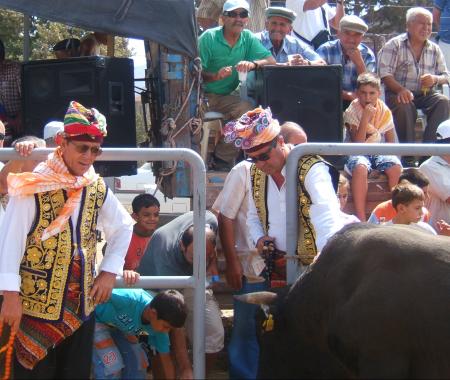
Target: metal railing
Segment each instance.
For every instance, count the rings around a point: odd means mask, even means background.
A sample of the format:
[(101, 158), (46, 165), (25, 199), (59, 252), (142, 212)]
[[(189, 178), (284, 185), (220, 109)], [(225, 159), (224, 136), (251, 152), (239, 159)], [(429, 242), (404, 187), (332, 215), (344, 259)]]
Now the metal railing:
[[(194, 288), (193, 321), (193, 365), (194, 377), (198, 379), (205, 378), (205, 333), (204, 329), (205, 311), (205, 286), (206, 264), (205, 257), (206, 253), (205, 236), (206, 180), (206, 172), (204, 163), (200, 156), (192, 150), (184, 148), (142, 148), (138, 149), (124, 148), (104, 148), (101, 156), (97, 157), (97, 161), (127, 161), (131, 160), (144, 161), (160, 161), (183, 160), (188, 162), (192, 170), (193, 190), (194, 251), (193, 264), (193, 276), (143, 276), (133, 287), (146, 288)], [(0, 161), (33, 159), (34, 160), (44, 160), (54, 149), (35, 149), (30, 156), (25, 158), (21, 157), (11, 148), (2, 148), (0, 152)], [(119, 278), (116, 282), (116, 287), (124, 287), (123, 279)]]
[[(350, 143), (344, 144), (308, 143), (296, 146), (290, 152), (287, 159), (286, 168), (286, 204), (291, 206), (286, 208), (286, 230), (287, 254), (287, 281), (289, 285), (295, 281), (298, 274), (298, 266), (302, 267), (302, 265), (296, 258), (296, 253), (298, 234), (298, 203), (299, 196), (297, 193), (297, 168), (300, 157), (310, 154), (329, 155), (371, 155), (375, 154), (390, 155), (421, 156), (437, 156), (446, 154), (450, 155), (450, 144), (376, 144)], [(295, 204), (297, 207), (290, 207)]]

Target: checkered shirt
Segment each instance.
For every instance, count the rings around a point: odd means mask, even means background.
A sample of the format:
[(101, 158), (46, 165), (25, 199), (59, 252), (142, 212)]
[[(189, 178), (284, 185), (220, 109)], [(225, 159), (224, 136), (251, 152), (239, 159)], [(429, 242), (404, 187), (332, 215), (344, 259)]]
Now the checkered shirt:
[(441, 50), (438, 45), (428, 40), (426, 41), (419, 61), (417, 62), (413, 55), (407, 33), (403, 34), (393, 38), (387, 42), (380, 52), (379, 57), (379, 74), (381, 78), (391, 75), (402, 86), (414, 92), (421, 91), (420, 77), (425, 74), (429, 74), (438, 75), (449, 80), (449, 73), (446, 66), (445, 59)]
[(8, 116), (13, 117), (19, 113), (21, 106), (21, 65), (17, 62), (6, 60), (0, 63), (0, 102), (4, 107)]

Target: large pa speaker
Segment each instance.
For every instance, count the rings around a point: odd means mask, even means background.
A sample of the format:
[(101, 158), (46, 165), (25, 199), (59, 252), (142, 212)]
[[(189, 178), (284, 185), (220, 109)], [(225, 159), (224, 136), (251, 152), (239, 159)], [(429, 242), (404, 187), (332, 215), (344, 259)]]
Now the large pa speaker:
[[(52, 120), (63, 120), (66, 111), (70, 101), (74, 100), (89, 108), (94, 107), (104, 114), (108, 125), (107, 130), (108, 134), (104, 141), (103, 147), (136, 147), (135, 107), (134, 96), (134, 67), (132, 59), (95, 56), (55, 60), (41, 60), (24, 63), (22, 67), (22, 84), (23, 120), (26, 134), (43, 137), (43, 129), (46, 123)], [(97, 172), (105, 177), (136, 174), (137, 166), (136, 161), (126, 162), (115, 161), (111, 162), (98, 161), (95, 165)]]
[(265, 107), (270, 106), (273, 115), (282, 123), (288, 121), (296, 122), (302, 126), (307, 133), (309, 142), (342, 142), (343, 131), (342, 126), (342, 100), (341, 96), (342, 70), (341, 65), (332, 65), (328, 66), (265, 66), (256, 72), (256, 80), (255, 87), (257, 103)]

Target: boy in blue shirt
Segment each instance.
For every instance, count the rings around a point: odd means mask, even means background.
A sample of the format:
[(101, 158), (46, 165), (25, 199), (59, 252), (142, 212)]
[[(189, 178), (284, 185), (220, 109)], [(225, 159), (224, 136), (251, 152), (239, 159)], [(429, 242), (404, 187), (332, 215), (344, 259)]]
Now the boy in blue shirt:
[(166, 378), (175, 378), (174, 366), (170, 355), (169, 340), (168, 332), (173, 328), (181, 328), (184, 324), (187, 313), (182, 294), (175, 290), (166, 290), (159, 293), (154, 296), (142, 289), (114, 289), (108, 302), (98, 305), (95, 310), (96, 326), (94, 341), (93, 359), (94, 377), (98, 379), (117, 379), (122, 378), (145, 379), (148, 365), (147, 355), (138, 340), (137, 336), (143, 334), (148, 335), (148, 343), (151, 349), (158, 354)]

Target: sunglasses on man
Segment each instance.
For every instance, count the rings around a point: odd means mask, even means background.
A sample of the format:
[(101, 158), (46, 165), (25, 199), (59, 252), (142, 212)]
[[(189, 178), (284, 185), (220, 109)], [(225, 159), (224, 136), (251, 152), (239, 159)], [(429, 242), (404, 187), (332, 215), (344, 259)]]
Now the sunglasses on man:
[(83, 144), (79, 144), (75, 143), (74, 142), (69, 140), (69, 144), (70, 142), (73, 146), (74, 145), (76, 151), (81, 154), (85, 154), (86, 152), (90, 151), (91, 154), (95, 156), (98, 156), (102, 154), (102, 148), (97, 146), (91, 146)]
[(270, 159), (270, 155), (271, 151), (277, 144), (277, 139), (274, 139), (271, 144), (269, 148), (266, 152), (262, 153), (257, 156), (253, 157), (248, 156), (246, 157), (246, 161), (253, 163), (257, 163), (259, 161), (267, 161)]
[(225, 11), (223, 15), (231, 18), (248, 18), (249, 16), (249, 12), (245, 10), (240, 12), (234, 11)]

